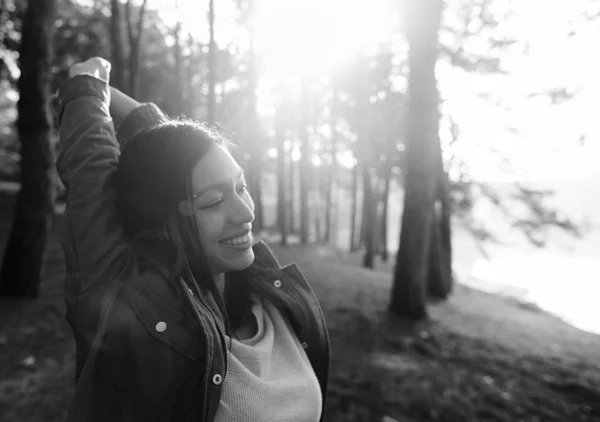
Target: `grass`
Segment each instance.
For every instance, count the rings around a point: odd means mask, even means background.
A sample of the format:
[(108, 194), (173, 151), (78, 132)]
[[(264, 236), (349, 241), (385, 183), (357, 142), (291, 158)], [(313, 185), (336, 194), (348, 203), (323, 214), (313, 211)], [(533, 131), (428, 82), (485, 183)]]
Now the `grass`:
[[(430, 306), (430, 321), (416, 326), (390, 316), (385, 311), (391, 284), (390, 271), (369, 271), (359, 267), (359, 257), (319, 246), (305, 247), (298, 245), (282, 248), (271, 245), (282, 263), (296, 261), (311, 282), (324, 308), (330, 332), (333, 352), (326, 414), (328, 421), (381, 421), (386, 414), (401, 422), (412, 421), (600, 421), (600, 337), (577, 330), (551, 315), (509, 299), (480, 292), (458, 285), (450, 301)], [(62, 251), (54, 231), (49, 242), (41, 297), (34, 302), (0, 303), (0, 422), (62, 421), (72, 395), (74, 375), (74, 345), (70, 329), (64, 319), (64, 304), (62, 300)], [(5, 242), (10, 222), (10, 213), (0, 212), (0, 253)], [(12, 198), (0, 195), (0, 210), (12, 209)]]

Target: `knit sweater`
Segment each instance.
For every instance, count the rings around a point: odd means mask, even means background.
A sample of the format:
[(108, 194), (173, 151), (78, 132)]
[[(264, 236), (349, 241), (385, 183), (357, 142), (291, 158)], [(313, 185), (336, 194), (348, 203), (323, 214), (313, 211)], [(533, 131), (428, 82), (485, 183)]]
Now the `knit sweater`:
[(224, 383), (220, 404), (214, 422), (318, 422), (322, 409), (322, 399), (319, 383), (303, 348), (290, 326), (284, 319), (276, 307), (265, 301), (255, 298), (252, 312), (256, 319), (258, 330), (253, 337), (243, 340), (227, 338), (231, 345), (230, 363), (227, 377)]

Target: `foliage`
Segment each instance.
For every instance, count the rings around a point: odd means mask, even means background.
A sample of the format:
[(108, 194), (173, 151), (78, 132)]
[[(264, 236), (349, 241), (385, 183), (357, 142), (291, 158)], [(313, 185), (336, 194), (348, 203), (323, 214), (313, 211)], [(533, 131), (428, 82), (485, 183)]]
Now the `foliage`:
[[(332, 122), (337, 135), (338, 155), (350, 150), (356, 158), (368, 159), (375, 167), (386, 170), (385, 164), (392, 164), (394, 175), (403, 175), (403, 130), (405, 126), (406, 41), (400, 37), (378, 45), (365, 47), (331, 73), (319, 75), (311, 81), (311, 107), (314, 111), (308, 130), (312, 140), (310, 155), (326, 157), (328, 145), (323, 143), (330, 132), (329, 126)], [(171, 115), (183, 114), (195, 118), (206, 117), (208, 80), (207, 65), (207, 44), (181, 32), (179, 39), (180, 62), (176, 61), (175, 28), (163, 20), (159, 9), (150, 7), (147, 11), (144, 24), (138, 98), (143, 101), (153, 101)], [(510, 31), (510, 20), (515, 11), (510, 0), (461, 0), (446, 3), (443, 22), (439, 35), (441, 60), (459, 69), (475, 74), (505, 74), (510, 71), (503, 59), (509, 54), (517, 54), (527, 47)], [(247, 39), (252, 27), (251, 1), (236, 0), (237, 9), (234, 18), (241, 35), (228, 44), (218, 43), (217, 62), (217, 111), (218, 125), (242, 146), (239, 153), (258, 156), (265, 168), (271, 168), (273, 163), (267, 157), (268, 148), (273, 147), (273, 116), (263, 116), (255, 133), (248, 112), (253, 100), (252, 72), (259, 75), (263, 72), (262, 58), (255, 55), (251, 61)], [(61, 85), (69, 65), (95, 55), (110, 58), (110, 2), (106, 0), (90, 2), (70, 0), (60, 2), (56, 23), (53, 91)], [(492, 239), (496, 236), (484, 227), (484, 222), (473, 221), (470, 210), (494, 188), (480, 189), (481, 183), (470, 180), (468, 167), (453, 155), (451, 142), (445, 154), (445, 167), (453, 175), (451, 188), (454, 213), (473, 229), (473, 233), (482, 240)], [(4, 0), (0, 23), (0, 79), (15, 82), (18, 75), (18, 48), (25, 0)], [(287, 139), (294, 141), (299, 123), (300, 104), (297, 92), (281, 89), (281, 104), (285, 104)], [(529, 223), (514, 221), (532, 241), (537, 235), (529, 235), (533, 221), (540, 222), (539, 230), (552, 226), (565, 228), (570, 233), (576, 233), (576, 224), (554, 224), (539, 213), (532, 213)], [(576, 94), (565, 87), (557, 86), (544, 91), (528, 93), (532, 97), (546, 96), (552, 105), (567, 102)], [(446, 113), (441, 122), (453, 126), (453, 139), (461, 136), (460, 124)], [(342, 185), (348, 185), (349, 171), (343, 167), (338, 175)], [(576, 28), (595, 21), (591, 11), (582, 22), (577, 23)], [(527, 198), (521, 194), (516, 200), (535, 202), (539, 196)], [(178, 95), (177, 75), (181, 75), (182, 95)], [(551, 214), (549, 206), (538, 204)], [(133, 10), (132, 16), (139, 16), (138, 10)], [(142, 2), (132, 2), (134, 9)], [(125, 38), (123, 51), (128, 52)], [(587, 137), (582, 133), (581, 142)]]

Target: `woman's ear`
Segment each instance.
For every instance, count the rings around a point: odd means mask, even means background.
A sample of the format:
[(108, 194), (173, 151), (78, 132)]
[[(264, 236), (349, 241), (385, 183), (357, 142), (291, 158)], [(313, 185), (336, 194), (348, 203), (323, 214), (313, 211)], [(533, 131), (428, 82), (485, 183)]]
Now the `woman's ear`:
[(177, 220), (177, 216), (174, 211), (169, 217), (163, 229), (169, 240), (173, 243), (178, 247), (183, 247), (183, 240), (178, 227)]
[(188, 200), (184, 200), (179, 203), (178, 208), (179, 212), (183, 215), (187, 217), (191, 217), (194, 213), (193, 211), (193, 207), (192, 203)]

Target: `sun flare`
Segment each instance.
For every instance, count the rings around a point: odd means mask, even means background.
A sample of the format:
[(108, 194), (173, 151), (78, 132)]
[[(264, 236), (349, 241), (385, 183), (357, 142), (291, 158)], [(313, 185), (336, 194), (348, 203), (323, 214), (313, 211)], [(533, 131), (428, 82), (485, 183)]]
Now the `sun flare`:
[(364, 45), (372, 45), (389, 39), (393, 31), (394, 21), (390, 3), (386, 0), (373, 0), (369, 2), (362, 0), (264, 0), (257, 3), (256, 26), (256, 44), (258, 52), (265, 57), (265, 78), (297, 78), (305, 74), (318, 74), (328, 71), (342, 59), (351, 55)]

